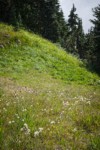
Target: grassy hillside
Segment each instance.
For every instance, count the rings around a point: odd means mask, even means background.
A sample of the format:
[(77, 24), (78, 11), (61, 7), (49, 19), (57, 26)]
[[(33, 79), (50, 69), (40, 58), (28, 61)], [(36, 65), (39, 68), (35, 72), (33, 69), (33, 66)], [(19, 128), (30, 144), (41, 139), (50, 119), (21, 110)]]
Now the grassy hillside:
[(96, 75), (91, 73), (86, 69), (81, 61), (65, 52), (60, 48), (58, 48), (53, 44), (46, 40), (38, 36), (28, 32), (22, 30), (18, 31), (14, 31), (13, 27), (2, 24), (0, 24), (0, 143), (0, 150), (100, 150), (100, 78)]
[(77, 82), (78, 83), (95, 84), (98, 82), (99, 78), (95, 75), (86, 70), (83, 63), (74, 57), (68, 54), (61, 49), (59, 49), (53, 44), (48, 41), (43, 39), (36, 35), (21, 30), (17, 32), (14, 32), (13, 28), (11, 26), (7, 26), (2, 24), (0, 24), (0, 46), (1, 44), (0, 53), (0, 74), (3, 75), (10, 75), (13, 77), (18, 77), (18, 74), (22, 73), (27, 73), (31, 71), (45, 72), (55, 78), (70, 82), (71, 81)]

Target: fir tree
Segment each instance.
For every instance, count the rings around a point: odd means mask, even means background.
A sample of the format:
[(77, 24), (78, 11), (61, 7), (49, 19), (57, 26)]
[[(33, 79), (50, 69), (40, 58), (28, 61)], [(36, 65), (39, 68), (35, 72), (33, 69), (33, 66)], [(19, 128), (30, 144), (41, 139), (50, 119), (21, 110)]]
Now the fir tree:
[(96, 60), (95, 50), (94, 35), (93, 29), (91, 28), (88, 32), (84, 37), (85, 37), (84, 40), (85, 38), (84, 42), (85, 40), (84, 45), (84, 61), (89, 69), (93, 71), (94, 69), (94, 63)]
[(73, 3), (73, 6), (70, 12), (69, 18), (68, 21), (69, 32), (66, 43), (67, 43), (66, 46), (66, 47), (69, 51), (70, 52), (74, 54), (75, 55), (76, 55), (82, 59), (84, 58), (84, 33), (82, 23), (82, 19), (80, 19), (76, 13), (76, 9)]
[(77, 48), (79, 57), (82, 59), (84, 58), (84, 41), (85, 43), (84, 39), (85, 41), (84, 37), (84, 33), (82, 23), (82, 19), (78, 18), (78, 22), (77, 35), (77, 43), (76, 41), (77, 45)]
[(59, 24), (58, 24), (59, 38), (59, 43), (60, 43), (62, 47), (66, 48), (66, 41), (68, 33), (68, 27), (66, 22), (64, 16), (62, 9), (60, 9), (57, 14), (57, 19)]
[(76, 12), (76, 9), (73, 3), (73, 6), (70, 12), (69, 19), (68, 19), (69, 33), (67, 40), (67, 48), (69, 51), (70, 52), (76, 55), (77, 55), (78, 51), (77, 50), (77, 42), (76, 44), (77, 40), (77, 36), (78, 22), (78, 15), (74, 12)]
[(78, 15), (74, 12), (76, 12), (76, 9), (73, 3), (73, 6), (70, 12), (70, 15), (67, 17), (69, 17), (68, 22), (68, 24), (70, 28), (70, 32), (74, 32), (77, 28), (78, 20)]
[(43, 15), (44, 19), (44, 24), (45, 22), (44, 27), (44, 32), (43, 36), (50, 40), (54, 42), (57, 42), (59, 37), (58, 24), (57, 17), (57, 13), (59, 10), (59, 5), (58, 0), (47, 0), (45, 3), (44, 17)]
[(95, 70), (100, 74), (100, 3), (98, 6), (93, 9), (93, 14), (95, 18), (96, 19), (90, 21), (94, 24), (94, 37), (95, 51), (96, 61), (94, 63)]

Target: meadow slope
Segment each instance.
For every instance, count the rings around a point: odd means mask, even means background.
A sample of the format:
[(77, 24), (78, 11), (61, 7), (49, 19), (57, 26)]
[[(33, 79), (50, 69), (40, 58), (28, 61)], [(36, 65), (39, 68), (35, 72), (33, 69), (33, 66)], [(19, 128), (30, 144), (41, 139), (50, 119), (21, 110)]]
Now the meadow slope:
[(14, 27), (3, 24), (0, 24), (0, 117), (0, 149), (3, 150), (100, 150), (100, 77), (88, 71), (83, 63), (72, 55), (66, 53), (63, 49), (59, 48), (55, 45), (48, 41), (34, 34), (28, 32), (24, 30), (15, 31)]

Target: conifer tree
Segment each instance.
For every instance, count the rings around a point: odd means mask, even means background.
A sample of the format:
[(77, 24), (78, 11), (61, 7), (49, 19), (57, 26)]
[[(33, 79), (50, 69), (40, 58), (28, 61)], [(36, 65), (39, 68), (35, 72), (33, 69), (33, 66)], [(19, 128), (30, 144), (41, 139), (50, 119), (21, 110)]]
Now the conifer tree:
[(60, 43), (62, 47), (66, 48), (66, 41), (68, 33), (68, 27), (66, 22), (64, 16), (62, 9), (60, 9), (57, 14), (57, 19), (59, 24), (58, 24), (59, 38), (59, 43)]
[[(12, 1), (7, 0), (3, 1), (5, 0), (0, 0), (0, 21), (6, 22), (9, 23), (11, 13), (10, 15), (10, 13), (12, 10), (12, 5), (13, 1), (11, 0)], [(15, 7), (13, 10), (13, 13), (15, 13)]]
[(84, 33), (82, 23), (82, 19), (78, 18), (78, 22), (77, 35), (77, 43), (76, 41), (77, 45), (77, 48), (79, 57), (82, 59), (84, 58), (84, 41), (85, 43), (84, 39), (85, 41), (84, 37)]
[(44, 32), (43, 36), (50, 40), (54, 42), (58, 42), (57, 41), (59, 37), (58, 24), (57, 17), (57, 13), (59, 10), (59, 5), (58, 0), (46, 0), (45, 2), (44, 17), (43, 15), (44, 19)]
[(73, 6), (70, 12), (70, 15), (67, 17), (69, 17), (68, 22), (68, 24), (70, 28), (70, 32), (74, 32), (77, 28), (78, 20), (78, 15), (74, 12), (76, 12), (76, 9), (73, 3)]
[(76, 9), (73, 3), (73, 6), (70, 12), (70, 13), (68, 21), (69, 33), (67, 39), (66, 43), (67, 42), (66, 46), (67, 45), (66, 47), (69, 51), (70, 52), (74, 54), (75, 55), (76, 55), (82, 59), (84, 58), (84, 33), (82, 23), (82, 19), (80, 19), (76, 13)]
[(96, 19), (90, 21), (94, 24), (94, 37), (95, 51), (96, 61), (94, 63), (95, 70), (100, 74), (100, 3), (98, 6), (93, 9), (93, 15), (95, 18)]
[(69, 51), (70, 52), (76, 55), (77, 55), (78, 51), (77, 50), (77, 42), (76, 44), (77, 40), (77, 35), (78, 21), (78, 15), (74, 12), (76, 12), (76, 9), (73, 3), (73, 6), (70, 12), (69, 19), (68, 19), (69, 33), (67, 41), (67, 48)]
[(96, 61), (95, 50), (94, 35), (93, 29), (91, 28), (85, 36), (84, 49), (84, 60), (87, 66), (90, 70), (93, 70), (94, 68), (94, 62)]

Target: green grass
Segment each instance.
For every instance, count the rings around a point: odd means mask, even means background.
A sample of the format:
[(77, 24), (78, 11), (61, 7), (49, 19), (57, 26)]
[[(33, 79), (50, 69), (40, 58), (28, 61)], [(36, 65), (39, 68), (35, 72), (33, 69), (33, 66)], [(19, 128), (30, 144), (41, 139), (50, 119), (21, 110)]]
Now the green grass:
[(0, 23), (0, 45), (3, 45), (3, 48), (0, 48), (0, 143), (0, 149), (3, 150), (70, 150), (100, 150), (100, 84), (99, 86), (100, 78), (96, 75), (91, 73), (86, 69), (81, 61), (74, 57), (68, 54), (64, 51), (62, 49), (58, 49), (55, 45), (44, 39), (36, 35), (27, 32), (22, 30), (15, 32), (12, 26), (8, 26)]
[(70, 82), (70, 81), (78, 83), (87, 84), (97, 84), (99, 80), (98, 76), (89, 72), (84, 66), (84, 65), (81, 61), (67, 53), (63, 50), (62, 49), (58, 49), (55, 45), (44, 39), (38, 36), (28, 32), (21, 30), (15, 33), (13, 27), (4, 25), (5, 24), (0, 24), (0, 44), (4, 46), (5, 47), (0, 49), (0, 74), (3, 75), (11, 75), (12, 77), (16, 75), (18, 77), (20, 73), (32, 71), (36, 70), (41, 73), (46, 73), (52, 76), (53, 78), (60, 79), (66, 82)]

